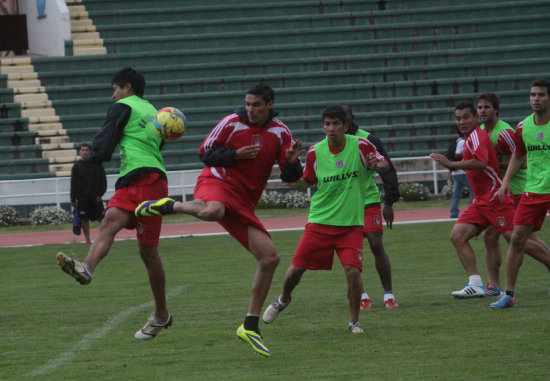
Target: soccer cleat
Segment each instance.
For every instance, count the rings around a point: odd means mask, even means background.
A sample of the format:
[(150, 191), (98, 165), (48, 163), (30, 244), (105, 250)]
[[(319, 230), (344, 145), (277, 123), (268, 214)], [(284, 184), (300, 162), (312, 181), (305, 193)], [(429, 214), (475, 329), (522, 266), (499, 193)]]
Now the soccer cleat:
[(138, 205), (134, 212), (137, 217), (145, 217), (166, 215), (175, 213), (173, 209), (175, 201), (170, 198), (164, 198), (159, 200), (155, 200), (145, 201)]
[(355, 334), (360, 333), (364, 333), (364, 331), (362, 328), (360, 323), (359, 322), (355, 322), (355, 323), (350, 322), (349, 324), (349, 328), (350, 332)]
[(150, 340), (156, 337), (156, 336), (162, 329), (166, 329), (172, 325), (173, 319), (171, 315), (169, 315), (168, 319), (165, 323), (159, 322), (155, 317), (153, 313), (143, 327), (143, 328), (135, 333), (135, 338), (139, 340)]
[(513, 307), (515, 303), (515, 299), (509, 295), (503, 294), (502, 294), (496, 302), (490, 304), (491, 309), (492, 308), (497, 308), (502, 309), (510, 307)]
[(256, 332), (251, 330), (246, 330), (243, 323), (238, 328), (236, 334), (239, 339), (247, 343), (251, 346), (253, 350), (259, 354), (267, 357), (271, 356), (271, 353), (267, 347), (263, 343), (262, 338), (260, 334)]
[(459, 299), (480, 298), (485, 297), (485, 290), (483, 286), (476, 286), (468, 284), (466, 284), (464, 288), (461, 290), (452, 292), (452, 296)]
[(487, 285), (485, 288), (485, 295), (488, 296), (499, 296), (502, 292), (502, 290), (500, 288), (492, 286), (493, 285), (488, 284)]
[(284, 305), (283, 305), (279, 302), (279, 298), (277, 298), (273, 303), (268, 306), (264, 312), (263, 317), (263, 319), (264, 323), (269, 324), (273, 322), (277, 317), (281, 311), (285, 309), (287, 307), (291, 300), (291, 298), (289, 298), (289, 302)]
[(367, 310), (371, 309), (372, 305), (371, 300), (368, 298), (364, 298), (366, 299), (361, 299), (360, 305), (360, 309), (363, 310)]
[(398, 305), (395, 299), (396, 298), (390, 298), (384, 302), (385, 307), (389, 309), (399, 308), (398, 307)]
[(92, 279), (92, 275), (84, 265), (80, 262), (71, 258), (65, 254), (61, 252), (57, 253), (57, 259), (59, 267), (65, 272), (70, 275), (74, 278), (81, 284), (86, 285), (90, 283)]

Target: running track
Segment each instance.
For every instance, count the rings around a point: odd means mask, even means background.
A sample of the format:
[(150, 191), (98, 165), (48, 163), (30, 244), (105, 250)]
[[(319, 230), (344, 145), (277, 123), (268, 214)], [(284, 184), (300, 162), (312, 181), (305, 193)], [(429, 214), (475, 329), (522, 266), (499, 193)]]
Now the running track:
[[(21, 233), (13, 234), (0, 234), (0, 247), (35, 246), (45, 244), (57, 244), (70, 243), (74, 241), (83, 241), (83, 235), (79, 236), (73, 235), (72, 231), (51, 231), (49, 232)], [(214, 222), (195, 222), (197, 223), (174, 224), (167, 224), (162, 226), (161, 237), (175, 237), (205, 235), (225, 234), (225, 230), (218, 224)], [(449, 209), (425, 209), (421, 210), (395, 211), (395, 217), (394, 224), (434, 221), (443, 221), (448, 220)], [(269, 231), (287, 230), (298, 230), (303, 229), (307, 220), (307, 216), (297, 216), (299, 217), (277, 218), (271, 218), (262, 220), (264, 224)], [(124, 229), (117, 234), (116, 240), (131, 239), (135, 239), (135, 231)], [(92, 241), (97, 236), (97, 229), (92, 229), (91, 234)]]

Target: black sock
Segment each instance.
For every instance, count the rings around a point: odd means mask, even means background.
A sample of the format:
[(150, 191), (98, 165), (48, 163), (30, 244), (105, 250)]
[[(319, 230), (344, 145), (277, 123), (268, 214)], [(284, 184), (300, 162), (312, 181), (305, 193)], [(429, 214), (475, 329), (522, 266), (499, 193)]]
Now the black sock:
[(259, 316), (249, 315), (247, 315), (244, 321), (244, 328), (247, 330), (251, 330), (260, 333), (258, 325), (259, 321)]
[(514, 291), (511, 291), (507, 290), (506, 289), (505, 294), (511, 296), (513, 299), (514, 295)]

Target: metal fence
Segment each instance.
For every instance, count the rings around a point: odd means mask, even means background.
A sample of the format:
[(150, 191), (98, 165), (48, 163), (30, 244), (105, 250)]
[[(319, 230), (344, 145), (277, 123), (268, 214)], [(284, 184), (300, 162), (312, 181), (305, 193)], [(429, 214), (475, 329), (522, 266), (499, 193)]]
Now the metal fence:
[[(0, 181), (0, 205), (31, 205), (56, 204), (59, 208), (62, 203), (68, 203), (70, 199), (70, 177), (58, 177), (27, 180), (14, 180)], [(420, 176), (425, 180), (433, 181), (434, 194), (439, 194), (438, 182), (444, 178), (442, 174), (448, 174), (448, 169), (438, 169), (437, 163), (427, 156), (419, 157), (396, 158), (392, 160), (397, 170), (398, 178), (414, 178)], [(180, 196), (184, 201), (192, 196), (196, 180), (202, 170), (189, 170), (185, 171), (168, 171), (169, 195), (173, 197)], [(117, 179), (117, 175), (107, 175), (107, 190), (103, 198), (108, 201), (115, 192), (114, 185)], [(270, 180), (271, 183), (277, 183), (281, 180)]]

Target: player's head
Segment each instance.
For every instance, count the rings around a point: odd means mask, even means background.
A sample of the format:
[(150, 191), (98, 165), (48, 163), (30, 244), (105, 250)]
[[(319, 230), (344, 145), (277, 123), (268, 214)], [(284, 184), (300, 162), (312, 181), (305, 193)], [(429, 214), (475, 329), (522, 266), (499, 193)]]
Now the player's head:
[(87, 143), (80, 143), (78, 147), (78, 153), (80, 157), (84, 160), (86, 160), (90, 152), (91, 148), (91, 146)]
[(541, 78), (535, 80), (531, 83), (530, 92), (530, 101), (531, 107), (534, 112), (546, 112), (550, 107), (550, 83), (548, 80)]
[(478, 115), (482, 123), (487, 124), (493, 124), (497, 122), (499, 111), (500, 103), (500, 99), (497, 94), (490, 92), (480, 93), (476, 99), (475, 103), (477, 110)]
[(274, 99), (274, 91), (269, 85), (264, 82), (260, 82), (249, 89), (245, 97), (245, 107), (248, 119), (251, 124), (255, 126), (261, 126), (265, 125), (269, 118), (273, 107)]
[(349, 127), (349, 117), (347, 112), (345, 108), (340, 105), (330, 105), (325, 108), (322, 113), (322, 119), (323, 131), (326, 135), (329, 141), (341, 141)]
[(132, 68), (131, 67), (127, 67), (118, 72), (111, 80), (111, 84), (114, 92), (112, 97), (116, 101), (120, 100), (132, 95), (135, 95), (139, 97), (143, 97), (144, 92), (145, 88), (145, 79), (143, 75)]
[(461, 134), (464, 136), (468, 135), (470, 132), (474, 130), (478, 123), (476, 108), (472, 102), (460, 102), (455, 108), (455, 122)]

